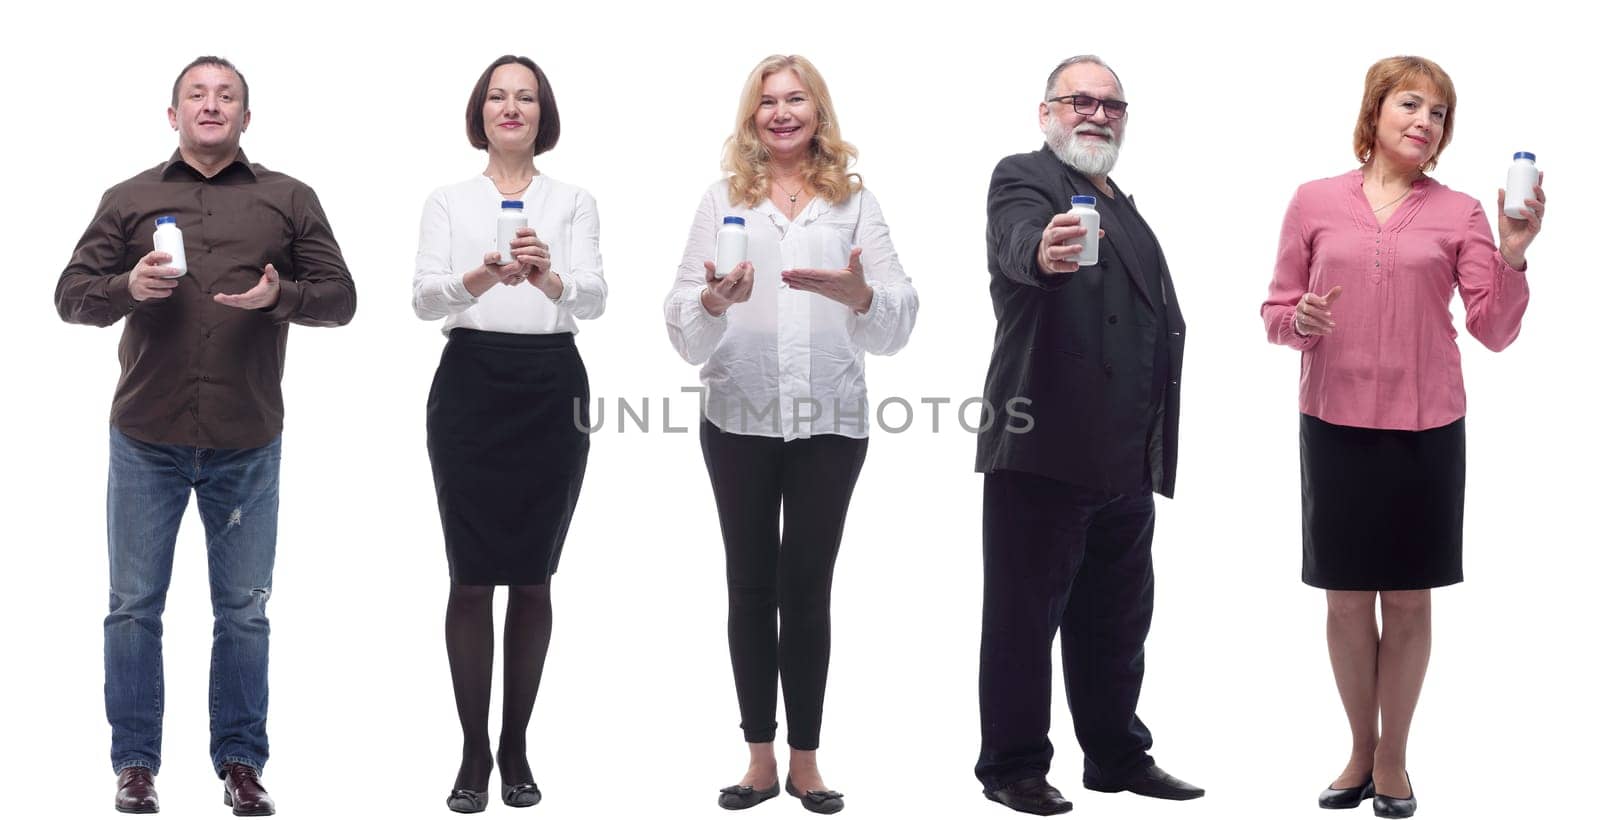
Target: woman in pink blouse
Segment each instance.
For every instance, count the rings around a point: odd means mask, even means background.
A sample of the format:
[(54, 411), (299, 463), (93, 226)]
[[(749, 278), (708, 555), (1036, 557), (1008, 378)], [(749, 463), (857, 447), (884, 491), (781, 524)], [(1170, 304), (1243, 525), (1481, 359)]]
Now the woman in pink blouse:
[[(1296, 191), (1284, 219), (1274, 276), (1261, 311), (1269, 339), (1303, 352), (1300, 378), (1303, 581), (1327, 591), (1327, 634), (1334, 675), (1352, 732), (1352, 747), (1347, 766), (1318, 800), (1323, 808), (1352, 808), (1372, 796), (1377, 817), (1407, 817), (1417, 808), (1404, 761), (1408, 732), (1427, 664), (1430, 645), (1430, 588), (1461, 582), (1465, 394), (1449, 306), (1455, 288), (1462, 294), (1468, 331), (1495, 352), (1515, 341), (1528, 300), (1525, 251), (1541, 226), (1545, 197), (1537, 186), (1527, 221), (1508, 218), (1500, 192), (1498, 248), (1479, 202), (1426, 176), (1451, 138), (1456, 100), (1451, 79), (1433, 61), (1415, 57), (1392, 57), (1369, 68), (1353, 142), (1361, 167), (1342, 175), (1306, 183)], [(1381, 637), (1374, 608), (1382, 610)]]

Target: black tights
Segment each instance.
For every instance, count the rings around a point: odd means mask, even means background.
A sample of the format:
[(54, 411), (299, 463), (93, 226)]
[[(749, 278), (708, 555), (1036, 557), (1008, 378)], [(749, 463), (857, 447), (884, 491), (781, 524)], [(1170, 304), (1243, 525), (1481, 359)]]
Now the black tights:
[(498, 759), (503, 783), (515, 785), (534, 782), (526, 755), (526, 732), (539, 686), (552, 628), (552, 614), (549, 583), (538, 585), (510, 585), (505, 621), (503, 711), (498, 750), (491, 755), (488, 726), (494, 653), (493, 612), (494, 586), (452, 585), (445, 620), (446, 642), (456, 702), (463, 733), (462, 761), (454, 787), (485, 791), (493, 763)]

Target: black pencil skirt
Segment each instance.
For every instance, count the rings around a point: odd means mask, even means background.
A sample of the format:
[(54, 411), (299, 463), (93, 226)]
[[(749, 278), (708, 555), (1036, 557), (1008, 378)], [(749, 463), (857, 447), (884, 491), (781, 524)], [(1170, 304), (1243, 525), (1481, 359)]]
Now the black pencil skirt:
[(1462, 533), (1465, 466), (1465, 418), (1441, 427), (1420, 431), (1400, 431), (1341, 426), (1302, 413), (1300, 426), (1303, 546), (1302, 581), (1314, 587), (1336, 590), (1415, 590), (1462, 582)]
[(583, 480), (589, 446), (589, 388), (585, 369), (571, 334), (513, 334), (453, 328), (433, 381), (427, 405), (427, 439), (451, 580), (464, 585), (533, 585), (545, 583), (556, 569)]

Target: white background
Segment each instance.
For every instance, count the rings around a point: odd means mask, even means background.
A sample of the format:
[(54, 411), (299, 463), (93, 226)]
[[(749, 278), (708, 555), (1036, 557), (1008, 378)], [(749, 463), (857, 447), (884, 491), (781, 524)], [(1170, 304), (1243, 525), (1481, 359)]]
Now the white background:
[[(595, 435), (585, 490), (555, 583), (556, 629), (532, 730), (532, 760), (548, 817), (721, 817), (715, 790), (739, 778), (745, 761), (725, 644), (723, 554), (696, 436), (660, 432), (660, 402), (697, 378), (666, 343), (660, 312), (697, 200), (713, 178), (746, 72), (769, 52), (803, 53), (820, 66), (922, 301), (920, 324), (904, 352), (869, 364), (873, 398), (979, 396), (994, 329), (984, 259), (984, 194), (995, 161), (1040, 145), (1035, 112), (1047, 72), (1065, 55), (1095, 51), (1118, 69), (1132, 104), (1119, 179), (1161, 237), (1189, 326), (1178, 499), (1157, 504), (1158, 600), (1142, 706), (1161, 765), (1210, 792), (1184, 805), (1084, 792), (1064, 698), (1057, 694), (1055, 781), (1088, 817), (1317, 817), (1312, 798), (1342, 767), (1348, 740), (1322, 643), (1323, 597), (1300, 583), (1295, 353), (1267, 344), (1259, 317), (1283, 208), (1296, 184), (1353, 168), (1349, 139), (1366, 66), (1392, 53), (1422, 53), (1451, 71), (1459, 92), (1456, 134), (1436, 177), (1491, 204), (1513, 150), (1537, 151), (1552, 205), (1546, 228), (1529, 253), (1533, 297), (1519, 342), (1495, 356), (1461, 333), (1470, 406), (1466, 584), (1436, 594), (1434, 657), (1415, 724), (1410, 767), (1426, 817), (1502, 817), (1539, 802), (1552, 817), (1578, 813), (1593, 759), (1593, 475), (1593, 256), (1582, 251), (1596, 224), (1591, 31), (1555, 4), (1323, 4), (1319, 8), (1037, 4), (883, 4), (828, 0), (807, 4), (444, 3), (366, 11), (329, 3), (173, 4), (34, 4), (10, 13), (3, 54), (6, 240), (4, 566), (0, 779), (6, 815), (109, 816), (113, 788), (101, 694), (106, 426), (119, 330), (63, 325), (50, 308), (54, 284), (104, 188), (166, 158), (176, 142), (164, 116), (175, 71), (201, 52), (233, 58), (251, 82), (254, 121), (243, 141), (251, 159), (300, 178), (318, 190), (357, 282), (361, 307), (348, 328), (291, 332), (278, 560), (272, 605), (272, 760), (264, 777), (286, 816), (442, 817), (460, 748), (441, 635), (447, 577), (424, 443), (424, 397), (444, 339), (409, 308), (418, 213), (430, 189), (480, 173), (485, 159), (463, 139), (463, 102), (482, 67), (505, 51), (533, 56), (548, 73), (563, 115), (563, 138), (539, 167), (597, 195), (610, 308), (578, 336), (608, 428)], [(834, 651), (820, 759), (856, 817), (1004, 817), (975, 782), (981, 478), (972, 472), (974, 437), (922, 404), (908, 433), (874, 435), (835, 574)], [(192, 512), (184, 524), (166, 618), (167, 719), (160, 789), (167, 817), (215, 817), (224, 811), (206, 754), (209, 612), (200, 529)], [(616, 399), (651, 397), (653, 433), (616, 432)], [(756, 813), (800, 817), (787, 796)], [(681, 396), (672, 423), (691, 420)]]

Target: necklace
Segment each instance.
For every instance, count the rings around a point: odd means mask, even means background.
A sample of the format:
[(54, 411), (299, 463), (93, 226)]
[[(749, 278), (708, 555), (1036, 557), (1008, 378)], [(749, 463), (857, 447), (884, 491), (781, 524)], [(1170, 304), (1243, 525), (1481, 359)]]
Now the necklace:
[(772, 184), (785, 194), (791, 204), (795, 203), (800, 195), (804, 190), (804, 185), (803, 181), (799, 191), (791, 193), (773, 178)]
[[(1372, 208), (1372, 212), (1376, 214), (1391, 207), (1405, 199), (1412, 191), (1412, 185), (1407, 185), (1405, 191), (1398, 197), (1379, 207)], [(1365, 183), (1374, 180), (1364, 179), (1362, 184), (1363, 192), (1365, 191)]]
[(503, 196), (509, 198), (526, 190), (531, 185), (532, 179), (531, 174), (527, 182), (521, 183), (521, 187), (515, 188), (509, 192), (501, 188), (498, 182), (496, 182), (492, 176), (489, 177), (497, 192)]
[(1374, 214), (1378, 213), (1398, 203), (1404, 199), (1409, 195), (1410, 191), (1408, 190), (1399, 197), (1389, 202), (1382, 206), (1373, 209)]

